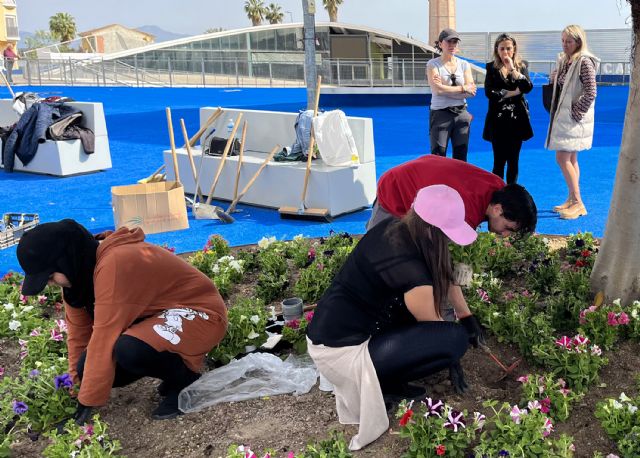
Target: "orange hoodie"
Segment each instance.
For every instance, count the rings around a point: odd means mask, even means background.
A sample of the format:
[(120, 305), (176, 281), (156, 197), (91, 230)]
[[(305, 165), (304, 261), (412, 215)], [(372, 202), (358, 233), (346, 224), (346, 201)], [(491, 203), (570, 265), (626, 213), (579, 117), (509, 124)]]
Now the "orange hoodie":
[[(95, 307), (93, 321), (85, 309), (64, 306), (68, 327), (69, 372), (78, 383), (77, 363), (82, 353), (86, 348), (87, 354), (81, 387), (78, 398), (83, 405), (92, 406), (104, 405), (108, 401), (114, 378), (116, 365), (113, 356), (113, 348), (118, 337), (138, 319), (154, 316), (170, 308), (187, 307), (196, 311), (219, 315), (226, 326), (226, 307), (213, 282), (203, 274), (183, 260), (161, 247), (144, 242), (144, 232), (140, 229), (121, 228), (106, 237), (97, 250), (97, 260), (94, 275)], [(201, 367), (205, 355), (192, 355), (186, 348), (184, 353), (178, 353), (192, 370)]]

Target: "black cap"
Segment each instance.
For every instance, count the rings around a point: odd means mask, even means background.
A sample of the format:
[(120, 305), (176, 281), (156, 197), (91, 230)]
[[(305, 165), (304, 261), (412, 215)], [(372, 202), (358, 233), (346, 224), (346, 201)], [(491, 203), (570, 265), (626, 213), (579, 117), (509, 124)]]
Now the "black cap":
[(25, 273), (25, 278), (22, 287), (22, 294), (26, 296), (30, 296), (38, 294), (45, 288), (52, 273), (56, 272), (56, 262), (60, 254), (59, 250), (53, 249), (54, 244), (51, 235), (51, 230), (61, 223), (44, 223), (23, 234), (19, 242), (17, 249), (17, 256), (20, 264)]
[(449, 28), (444, 28), (440, 33), (438, 38), (438, 42), (447, 41), (452, 39), (456, 39), (460, 40), (460, 38), (457, 32), (453, 29)]

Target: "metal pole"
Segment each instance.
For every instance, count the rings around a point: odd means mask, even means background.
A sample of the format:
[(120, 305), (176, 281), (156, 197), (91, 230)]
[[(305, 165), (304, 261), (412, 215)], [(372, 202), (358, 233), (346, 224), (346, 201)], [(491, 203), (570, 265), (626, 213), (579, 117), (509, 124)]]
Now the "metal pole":
[(405, 68), (405, 60), (407, 60), (403, 58), (402, 61), (402, 86), (405, 87), (406, 85)]
[(31, 84), (31, 65), (30, 67), (31, 61), (29, 60), (27, 60), (26, 70), (27, 72), (27, 81), (30, 86)]
[(302, 0), (303, 12), (303, 24), (304, 46), (305, 57), (304, 64), (304, 69), (305, 81), (307, 89), (307, 109), (313, 109), (315, 100), (317, 73), (315, 58), (315, 0)]
[(236, 86), (240, 86), (239, 75), (238, 57), (236, 57), (235, 62), (236, 83)]
[(205, 72), (205, 64), (204, 57), (201, 57), (201, 65), (202, 83), (203, 87), (207, 86), (206, 85)]
[(40, 62), (39, 57), (36, 61), (37, 72), (38, 76), (38, 83), (41, 87), (42, 83), (42, 78), (40, 66)]
[(134, 54), (134, 65), (136, 80), (136, 86), (138, 87), (140, 86), (138, 68), (137, 57), (138, 56)]
[(173, 81), (172, 68), (171, 59), (172, 58), (168, 57), (168, 63), (169, 81), (170, 87), (173, 87)]
[(272, 78), (273, 78), (272, 73), (272, 64), (273, 63), (269, 62), (269, 73), (270, 87), (273, 87), (273, 83)]
[(340, 65), (340, 60), (338, 57), (337, 62), (337, 79), (338, 87), (341, 87), (341, 79), (340, 70), (341, 72)]
[(103, 86), (106, 86), (106, 73), (104, 63), (104, 58), (101, 58), (102, 75), (103, 81)]
[(74, 84), (73, 78), (73, 74), (72, 61), (70, 56), (69, 59), (69, 73), (71, 86), (75, 85)]

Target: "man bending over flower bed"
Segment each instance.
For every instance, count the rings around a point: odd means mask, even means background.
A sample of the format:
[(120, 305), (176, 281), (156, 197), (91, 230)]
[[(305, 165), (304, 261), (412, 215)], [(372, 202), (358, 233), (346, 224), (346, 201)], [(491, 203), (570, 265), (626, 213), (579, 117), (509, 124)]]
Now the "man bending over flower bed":
[(80, 384), (75, 420), (80, 424), (90, 419), (92, 407), (106, 405), (112, 387), (124, 386), (146, 376), (162, 379), (159, 390), (164, 397), (151, 416), (155, 419), (168, 419), (178, 415), (178, 393), (197, 379), (206, 354), (222, 339), (226, 331), (227, 321), (225, 304), (211, 280), (181, 259), (161, 247), (144, 242), (144, 232), (139, 228), (131, 230), (124, 228), (94, 236), (74, 220), (66, 219), (58, 222), (42, 224), (22, 236), (17, 251), (18, 259), (26, 275), (22, 288), (23, 295), (37, 295), (47, 284), (61, 286), (68, 329), (69, 370), (75, 382)]
[(453, 274), (448, 242), (466, 246), (477, 238), (476, 230), (465, 222), (465, 209), (460, 193), (445, 185), (433, 185), (420, 190), (411, 209), (403, 218), (383, 221), (363, 236), (319, 302), (312, 320), (307, 329), (308, 351), (320, 371), (335, 387), (336, 404), (340, 422), (344, 424), (360, 424), (359, 433), (351, 440), (350, 449), (360, 449), (380, 436), (389, 426), (385, 402), (425, 396), (425, 389), (409, 386), (409, 382), (449, 368), (452, 384), (458, 393), (467, 389), (460, 362), (470, 342), (477, 346), (483, 334), (479, 324), (471, 313), (458, 324), (441, 320), (438, 306), (446, 300)]
[(466, 162), (434, 155), (426, 155), (391, 168), (380, 177), (377, 188), (377, 196), (367, 228), (369, 230), (381, 221), (393, 217), (400, 218), (408, 212), (419, 189), (436, 184), (444, 184), (456, 190), (461, 196), (464, 203), (466, 222), (475, 229), (483, 222), (487, 220), (489, 231), (505, 236), (515, 233), (527, 234), (534, 231), (537, 223), (537, 208), (530, 194), (521, 186), (516, 184), (506, 185), (503, 180), (491, 173)]

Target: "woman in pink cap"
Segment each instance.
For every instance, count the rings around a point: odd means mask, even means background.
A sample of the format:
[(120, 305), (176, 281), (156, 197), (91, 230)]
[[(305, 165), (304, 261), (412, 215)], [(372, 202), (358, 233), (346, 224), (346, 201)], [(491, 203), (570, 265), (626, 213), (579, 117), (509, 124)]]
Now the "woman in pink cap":
[[(425, 390), (407, 383), (448, 368), (456, 392), (464, 392), (466, 388), (460, 361), (470, 342), (476, 346), (482, 338), (482, 329), (459, 294), (460, 288), (452, 288), (452, 265), (448, 244), (468, 245), (476, 239), (477, 233), (465, 220), (465, 208), (460, 193), (447, 185), (432, 185), (419, 190), (411, 210), (403, 218), (383, 221), (365, 234), (319, 302), (307, 332), (309, 352), (321, 373), (334, 385), (339, 421), (344, 424), (359, 424), (359, 432), (351, 441), (350, 448), (357, 451), (389, 429), (386, 404), (399, 400), (425, 397)], [(438, 309), (448, 300), (453, 303), (460, 323), (443, 321)]]

